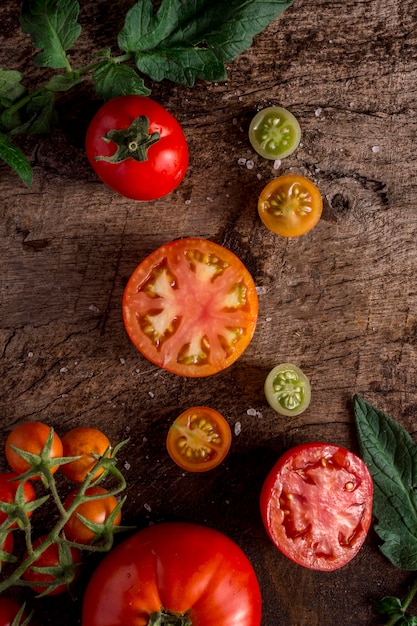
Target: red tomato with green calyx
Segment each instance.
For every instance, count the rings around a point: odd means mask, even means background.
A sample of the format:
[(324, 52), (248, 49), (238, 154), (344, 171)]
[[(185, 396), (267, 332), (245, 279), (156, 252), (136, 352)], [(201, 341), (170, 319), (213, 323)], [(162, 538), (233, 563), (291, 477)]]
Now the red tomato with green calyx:
[(163, 623), (169, 626), (259, 626), (261, 622), (261, 596), (256, 576), (252, 566), (242, 550), (230, 539), (218, 531), (203, 526), (187, 523), (168, 522), (151, 526), (135, 534), (111, 550), (98, 566), (88, 584), (83, 603), (82, 626), (149, 626)]
[(184, 177), (188, 166), (188, 148), (185, 136), (179, 123), (162, 105), (147, 97), (136, 95), (126, 95), (109, 100), (99, 109), (89, 124), (86, 136), (86, 153), (91, 165), (100, 179), (109, 187), (121, 195), (134, 200), (148, 201), (162, 197), (173, 191), (180, 183)]
[(219, 245), (207, 240), (195, 238), (184, 238), (165, 244), (146, 257), (134, 271), (125, 289), (123, 301), (123, 314), (126, 331), (133, 343), (148, 360), (172, 373), (189, 377), (201, 377), (214, 374), (228, 367), (238, 359), (250, 343), (255, 330), (258, 311), (258, 301), (255, 284), (248, 270), (234, 253)]
[[(5, 520), (9, 517), (11, 527), (16, 527), (18, 522), (12, 522), (11, 517), (16, 516), (18, 519), (23, 512), (24, 507), (29, 503), (34, 501), (36, 497), (35, 491), (32, 485), (29, 481), (22, 482), (18, 480), (18, 474), (11, 472), (0, 473), (0, 503), (3, 503), (9, 507), (13, 505), (12, 510), (9, 512), (0, 510), (0, 524), (3, 524)], [(31, 517), (32, 512), (29, 506), (25, 516)]]
[(330, 571), (338, 569), (348, 563), (358, 552), (364, 542), (371, 523), (372, 511), (373, 482), (365, 463), (353, 453), (339, 446), (325, 443), (306, 443), (288, 450), (273, 467), (265, 481), (261, 493), (260, 504), (263, 521), (270, 538), (282, 553), (297, 564), (315, 570)]
[[(55, 473), (58, 469), (59, 465), (53, 465), (53, 459), (62, 457), (63, 451), (62, 442), (60, 438), (57, 434), (51, 427), (44, 423), (36, 421), (28, 421), (17, 425), (9, 434), (6, 441), (5, 450), (5, 456), (12, 470), (18, 474), (22, 474), (31, 468), (31, 463), (24, 459), (15, 448), (40, 457), (45, 452), (43, 463), (49, 466), (50, 472)], [(50, 446), (47, 450), (45, 446), (50, 438)], [(31, 476), (31, 479), (38, 479), (39, 475)]]

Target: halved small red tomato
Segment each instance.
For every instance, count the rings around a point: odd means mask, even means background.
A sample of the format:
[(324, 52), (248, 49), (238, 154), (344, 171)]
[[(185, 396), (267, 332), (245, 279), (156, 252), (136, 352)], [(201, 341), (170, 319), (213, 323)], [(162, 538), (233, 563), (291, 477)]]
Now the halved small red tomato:
[(176, 419), (169, 429), (166, 442), (168, 452), (173, 461), (183, 469), (195, 472), (203, 472), (215, 468), (225, 459), (229, 451), (232, 438), (229, 424), (221, 414), (212, 408), (203, 406), (198, 406), (187, 409)]
[(371, 523), (373, 486), (372, 478), (364, 462), (353, 453), (339, 446), (325, 443), (306, 443), (288, 450), (273, 467), (262, 488), (260, 502), (262, 518), (270, 538), (282, 553), (297, 564), (314, 570), (331, 571), (344, 566), (357, 554), (365, 539)]
[(123, 314), (126, 330), (133, 343), (148, 360), (172, 373), (189, 377), (200, 377), (214, 374), (228, 367), (238, 359), (250, 343), (255, 330), (258, 311), (258, 301), (255, 284), (248, 270), (236, 255), (218, 244), (200, 238), (185, 238), (162, 245), (139, 264), (128, 281), (123, 297)]
[(319, 221), (322, 213), (323, 204), (320, 192), (316, 185), (309, 179), (296, 174), (285, 174), (270, 181), (260, 194), (258, 202), (258, 213), (265, 226), (274, 233), (286, 237), (296, 237), (305, 234), (315, 227)]

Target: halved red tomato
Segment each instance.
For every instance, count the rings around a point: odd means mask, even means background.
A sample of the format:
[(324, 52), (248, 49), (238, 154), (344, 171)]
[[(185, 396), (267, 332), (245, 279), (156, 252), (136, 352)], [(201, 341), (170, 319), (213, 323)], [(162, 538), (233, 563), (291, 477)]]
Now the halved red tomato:
[(260, 502), (263, 521), (270, 538), (282, 553), (297, 564), (314, 570), (331, 571), (344, 566), (357, 554), (365, 539), (371, 523), (373, 486), (372, 478), (364, 462), (353, 453), (339, 446), (325, 443), (306, 443), (288, 450), (273, 467), (262, 488)]
[(133, 343), (148, 360), (172, 373), (189, 377), (200, 377), (214, 374), (228, 367), (238, 359), (251, 341), (256, 325), (258, 310), (258, 299), (254, 282), (248, 270), (235, 254), (223, 247), (210, 241), (197, 238), (185, 238), (162, 245), (141, 262), (128, 281), (123, 297), (123, 314), (126, 330)]

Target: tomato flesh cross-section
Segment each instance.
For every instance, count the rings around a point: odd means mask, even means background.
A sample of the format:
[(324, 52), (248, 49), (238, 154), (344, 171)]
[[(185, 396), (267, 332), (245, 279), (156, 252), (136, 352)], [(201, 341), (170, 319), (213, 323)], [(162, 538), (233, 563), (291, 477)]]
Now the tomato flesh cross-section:
[(271, 539), (283, 554), (298, 564), (311, 569), (330, 571), (338, 569), (347, 563), (357, 554), (365, 539), (371, 523), (373, 485), (371, 476), (364, 462), (353, 453), (339, 446), (323, 443), (309, 443), (297, 446), (286, 452), (273, 467), (264, 484), (261, 494), (261, 512), (265, 527)]
[(223, 416), (211, 407), (198, 406), (187, 409), (175, 420), (169, 429), (166, 442), (168, 453), (176, 464), (187, 471), (202, 472), (215, 468), (225, 459), (229, 451), (232, 438), (229, 424)]
[(258, 310), (258, 301), (255, 284), (249, 272), (239, 258), (224, 247), (207, 240), (196, 238), (186, 238), (167, 243), (150, 254), (135, 270), (129, 280), (124, 293), (123, 304), (123, 316), (126, 330), (133, 343), (147, 359), (172, 373), (189, 377), (199, 377), (214, 374), (229, 366), (239, 358), (252, 339), (256, 326)]

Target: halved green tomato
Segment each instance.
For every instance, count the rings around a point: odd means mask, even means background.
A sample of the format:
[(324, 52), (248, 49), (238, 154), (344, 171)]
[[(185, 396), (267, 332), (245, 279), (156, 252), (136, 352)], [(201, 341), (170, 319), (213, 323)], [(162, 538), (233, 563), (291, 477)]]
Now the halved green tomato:
[(286, 109), (278, 106), (272, 106), (261, 110), (255, 115), (250, 124), (249, 129), (249, 139), (252, 146), (258, 154), (267, 159), (273, 160), (285, 158), (294, 152), (300, 143), (301, 135), (301, 129), (298, 121), (292, 113)]
[(300, 414), (309, 406), (311, 398), (311, 388), (309, 380), (302, 370), (296, 365), (288, 363), (284, 363), (276, 366), (270, 372), (266, 378), (264, 388), (267, 401), (274, 410), (282, 415), (289, 416), (295, 416)]
[(233, 364), (248, 346), (255, 331), (258, 311), (258, 299), (254, 282), (248, 270), (235, 254), (223, 247), (210, 241), (197, 238), (187, 238), (176, 240), (161, 246), (141, 262), (130, 277), (124, 293), (123, 304), (124, 327), (133, 343), (148, 360), (172, 373), (189, 377), (200, 377), (214, 374)]

